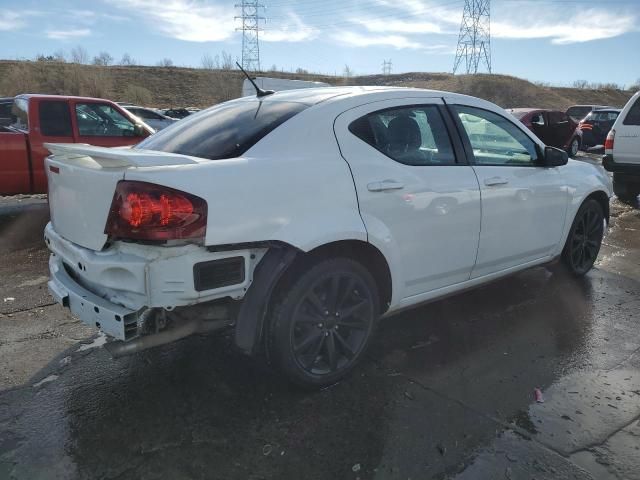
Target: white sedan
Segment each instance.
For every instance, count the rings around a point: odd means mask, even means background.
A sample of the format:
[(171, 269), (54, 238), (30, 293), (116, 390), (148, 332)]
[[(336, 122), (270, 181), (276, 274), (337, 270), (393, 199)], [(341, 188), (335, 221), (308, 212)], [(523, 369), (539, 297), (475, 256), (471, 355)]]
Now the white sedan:
[(417, 89), (348, 87), (299, 90), (238, 99), (195, 114), (143, 141), (132, 149), (109, 149), (84, 145), (47, 145), (53, 155), (47, 159), (51, 221), (44, 234), (51, 252), (49, 291), (85, 323), (98, 327), (114, 339), (106, 346), (115, 357), (198, 333), (233, 326), (236, 345), (244, 352), (264, 358), (296, 384), (317, 388), (341, 379), (362, 357), (379, 317), (560, 258), (575, 275), (587, 274), (596, 260), (609, 216), (610, 179), (600, 167), (568, 159), (565, 152), (546, 146), (512, 116), (489, 102), (463, 95)]

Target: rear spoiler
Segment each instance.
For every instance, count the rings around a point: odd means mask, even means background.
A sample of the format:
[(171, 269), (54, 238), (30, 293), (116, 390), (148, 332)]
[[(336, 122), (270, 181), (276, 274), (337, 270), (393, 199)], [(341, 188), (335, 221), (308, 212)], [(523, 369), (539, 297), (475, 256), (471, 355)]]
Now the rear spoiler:
[(176, 165), (194, 164), (201, 163), (198, 159), (184, 155), (146, 150), (139, 150), (128, 148), (112, 148), (93, 146), (86, 144), (62, 143), (44, 143), (44, 147), (50, 151), (58, 161), (68, 159), (68, 160), (90, 158), (100, 166), (104, 168), (127, 167), (142, 167)]

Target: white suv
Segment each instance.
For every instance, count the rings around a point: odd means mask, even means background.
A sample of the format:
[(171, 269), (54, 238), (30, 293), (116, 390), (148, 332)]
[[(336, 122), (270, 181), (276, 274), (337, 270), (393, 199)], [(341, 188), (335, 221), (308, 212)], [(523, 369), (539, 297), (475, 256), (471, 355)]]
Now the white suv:
[(638, 92), (628, 102), (618, 117), (607, 137), (605, 144), (605, 156), (603, 160), (603, 166), (614, 175), (613, 185), (615, 194), (621, 199), (634, 202), (640, 193), (640, 92)]
[(81, 145), (48, 144), (53, 155), (47, 159), (51, 219), (44, 236), (51, 251), (49, 288), (53, 296), (87, 324), (94, 325), (117, 340), (106, 344), (114, 356), (135, 352), (198, 332), (232, 327), (239, 350), (264, 357), (297, 384), (316, 387), (333, 383), (346, 374), (362, 357), (379, 317), (560, 258), (575, 275), (587, 274), (596, 260), (609, 214), (610, 179), (601, 167), (568, 159), (566, 152), (546, 146), (516, 119), (494, 104), (464, 95), (415, 89), (346, 87), (297, 90), (234, 100), (189, 116), (130, 149), (111, 149)]

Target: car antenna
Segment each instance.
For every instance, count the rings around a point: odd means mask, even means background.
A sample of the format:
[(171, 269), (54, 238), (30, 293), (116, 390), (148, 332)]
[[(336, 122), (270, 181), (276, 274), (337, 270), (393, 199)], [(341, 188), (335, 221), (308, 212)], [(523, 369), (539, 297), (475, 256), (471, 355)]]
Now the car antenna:
[(244, 74), (251, 83), (255, 89), (256, 91), (256, 96), (260, 98), (261, 97), (267, 96), (276, 93), (275, 91), (271, 90), (265, 90), (261, 89), (249, 75), (242, 67), (237, 61), (236, 64), (238, 67)]

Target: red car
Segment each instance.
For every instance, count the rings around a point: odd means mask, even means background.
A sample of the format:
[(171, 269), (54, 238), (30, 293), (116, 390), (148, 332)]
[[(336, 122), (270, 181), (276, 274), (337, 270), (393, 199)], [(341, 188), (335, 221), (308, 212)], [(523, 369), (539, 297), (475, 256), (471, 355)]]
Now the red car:
[(517, 108), (508, 110), (511, 114), (519, 120), (547, 145), (564, 149), (572, 157), (576, 156), (582, 144), (582, 138), (583, 134), (575, 121), (564, 112), (542, 109)]
[(5, 120), (5, 126), (0, 126), (0, 195), (47, 193), (47, 183), (44, 167), (44, 158), (50, 154), (43, 144), (47, 142), (54, 143), (85, 143), (98, 146), (109, 147), (134, 145), (155, 131), (113, 102), (103, 99), (49, 95), (19, 95), (13, 99), (9, 115)]

